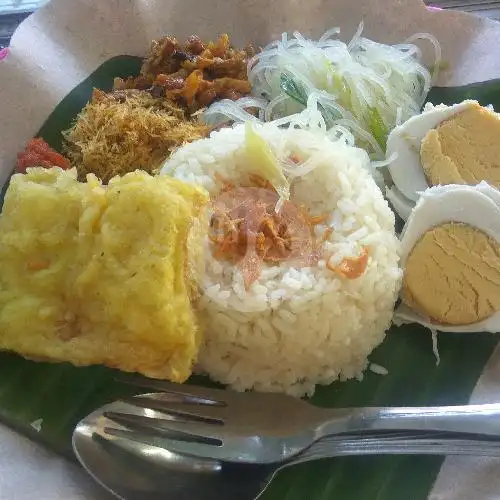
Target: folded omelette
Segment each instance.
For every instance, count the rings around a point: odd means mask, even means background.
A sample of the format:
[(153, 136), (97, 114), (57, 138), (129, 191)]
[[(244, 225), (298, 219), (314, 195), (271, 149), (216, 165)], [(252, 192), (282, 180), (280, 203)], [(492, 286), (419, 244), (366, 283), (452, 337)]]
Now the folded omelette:
[(203, 261), (204, 209), (209, 199), (205, 191), (166, 176), (153, 177), (140, 170), (112, 180), (104, 187), (96, 177), (89, 175), (86, 183), (77, 182), (75, 170), (33, 168), (25, 175), (17, 174), (12, 177), (0, 218), (0, 349), (15, 351), (28, 358), (52, 361), (66, 361), (78, 365), (100, 364), (152, 377), (181, 382), (188, 378), (197, 356), (200, 339), (193, 305)]

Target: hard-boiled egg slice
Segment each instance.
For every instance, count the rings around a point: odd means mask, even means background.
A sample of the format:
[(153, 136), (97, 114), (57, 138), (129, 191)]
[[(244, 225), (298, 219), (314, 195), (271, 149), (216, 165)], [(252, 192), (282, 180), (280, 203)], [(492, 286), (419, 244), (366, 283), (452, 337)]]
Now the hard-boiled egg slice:
[(462, 185), (448, 185), (429, 188), (422, 193), (401, 234), (402, 250), (401, 262), (404, 272), (401, 304), (395, 312), (394, 320), (395, 324), (418, 323), (434, 330), (455, 332), (500, 331), (500, 192), (486, 183), (482, 182), (476, 186)]
[[(419, 197), (420, 193), (432, 185), (445, 184), (475, 184), (483, 179), (494, 185), (500, 182), (500, 147), (495, 139), (500, 128), (500, 119), (496, 113), (479, 105), (477, 101), (467, 100), (452, 106), (441, 105), (435, 106), (427, 104), (422, 114), (413, 117), (394, 129), (389, 135), (387, 143), (387, 158), (394, 160), (387, 166), (394, 185), (388, 189), (387, 196), (400, 216), (406, 220)], [(472, 172), (464, 172), (463, 162)], [(461, 163), (462, 170), (457, 170), (457, 160)], [(440, 135), (429, 134), (435, 128)], [(459, 113), (465, 124), (458, 123)], [(498, 156), (498, 170), (495, 163)]]

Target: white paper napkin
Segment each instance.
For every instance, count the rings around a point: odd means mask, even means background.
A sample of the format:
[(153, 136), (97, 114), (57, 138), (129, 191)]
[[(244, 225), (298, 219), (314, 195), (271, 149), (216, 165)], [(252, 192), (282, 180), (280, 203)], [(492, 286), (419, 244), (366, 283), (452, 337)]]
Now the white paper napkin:
[[(374, 38), (391, 33), (395, 41), (417, 31), (434, 32), (441, 41), (446, 61), (453, 70), (452, 76), (443, 71), (443, 82), (449, 84), (496, 78), (500, 73), (500, 60), (497, 49), (500, 38), (499, 25), (491, 21), (466, 17), (459, 13), (449, 14), (444, 22), (444, 16), (431, 14), (416, 0), (311, 0), (305, 18), (303, 2), (293, 1), (268, 3), (263, 0), (255, 0), (238, 3), (221, 0), (206, 3), (195, 0), (78, 0), (56, 0), (27, 21), (15, 36), (10, 57), (2, 63), (0, 142), (0, 184), (11, 170), (17, 153), (40, 126), (57, 103), (86, 76), (108, 58), (118, 54), (142, 54), (150, 40), (166, 32), (177, 32), (181, 38), (195, 32), (205, 37), (219, 31), (221, 26), (231, 26), (226, 19), (241, 16), (242, 8), (246, 22), (235, 33), (237, 44), (253, 39), (268, 40), (289, 28), (309, 29), (314, 17), (317, 34), (331, 26), (332, 19), (339, 23), (347, 33), (353, 33), (361, 17), (365, 18), (366, 35)], [(110, 495), (103, 493), (82, 470), (0, 425), (0, 500), (110, 500)], [(500, 500), (500, 461), (450, 458), (445, 461), (429, 499), (435, 500)], [(500, 351), (496, 351), (472, 396), (472, 401), (500, 401)], [(186, 19), (182, 27), (175, 19)], [(195, 12), (198, 16), (180, 15)], [(19, 121), (18, 116), (28, 117)]]
[(35, 443), (3, 426), (0, 426), (0, 500), (110, 500), (114, 497), (106, 492), (99, 486), (77, 466), (47, 450)]

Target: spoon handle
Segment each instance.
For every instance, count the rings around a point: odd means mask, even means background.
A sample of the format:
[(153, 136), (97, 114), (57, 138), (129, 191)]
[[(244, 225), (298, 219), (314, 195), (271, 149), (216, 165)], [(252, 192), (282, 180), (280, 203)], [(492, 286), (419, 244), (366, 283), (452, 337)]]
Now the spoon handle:
[(438, 433), (405, 433), (401, 432), (382, 435), (374, 433), (368, 434), (328, 436), (317, 441), (309, 448), (285, 464), (286, 466), (315, 460), (342, 456), (399, 454), (414, 455), (468, 455), (494, 457), (500, 457), (500, 441), (480, 439), (475, 439), (458, 434), (453, 435)]
[(318, 436), (323, 437), (327, 435), (342, 432), (381, 431), (424, 431), (429, 432), (433, 431), (470, 434), (495, 437), (500, 437), (500, 404), (493, 404), (431, 407), (379, 407), (345, 410), (343, 415), (340, 419), (333, 410), (332, 419), (319, 426), (318, 431)]

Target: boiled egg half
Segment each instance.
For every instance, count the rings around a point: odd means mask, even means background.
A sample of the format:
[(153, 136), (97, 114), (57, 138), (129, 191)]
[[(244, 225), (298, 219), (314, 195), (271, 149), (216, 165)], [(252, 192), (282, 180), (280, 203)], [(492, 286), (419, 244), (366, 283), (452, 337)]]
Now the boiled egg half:
[(407, 219), (423, 191), (432, 186), (454, 184), (475, 185), (484, 180), (491, 186), (500, 189), (500, 116), (488, 107), (482, 107), (477, 101), (467, 100), (451, 106), (427, 104), (422, 114), (413, 117), (391, 131), (387, 143), (386, 157), (390, 161), (388, 168), (393, 184), (387, 191), (387, 197), (400, 217)]
[(482, 182), (474, 186), (464, 185), (451, 185), (431, 187), (422, 193), (401, 234), (402, 246), (402, 265), (404, 273), (400, 305), (395, 312), (394, 324), (419, 323), (433, 330), (455, 332), (474, 332), (479, 331), (500, 332), (500, 192), (486, 183)]

